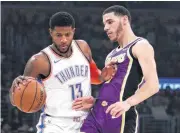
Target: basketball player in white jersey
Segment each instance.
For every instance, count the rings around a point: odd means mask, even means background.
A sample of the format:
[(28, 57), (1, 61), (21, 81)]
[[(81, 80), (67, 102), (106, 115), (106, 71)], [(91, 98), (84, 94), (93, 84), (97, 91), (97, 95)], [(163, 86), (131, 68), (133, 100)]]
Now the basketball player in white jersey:
[[(116, 72), (113, 64), (110, 64), (103, 69), (102, 72), (98, 69), (95, 63), (92, 58), (91, 51), (88, 45), (85, 41), (81, 40), (72, 40), (75, 32), (75, 23), (73, 17), (69, 13), (65, 12), (58, 12), (51, 17), (49, 23), (50, 27), (49, 31), (53, 41), (53, 44), (47, 47), (38, 53), (32, 56), (28, 62), (25, 68), (23, 76), (20, 76), (15, 79), (12, 85), (10, 92), (10, 98), (12, 95), (13, 89), (17, 89), (19, 83), (24, 83), (28, 77), (40, 78), (44, 85), (46, 90), (47, 96), (46, 102), (43, 113), (41, 114), (39, 122), (36, 127), (37, 127), (37, 133), (74, 133), (78, 132), (81, 126), (83, 121), (87, 115), (87, 110), (77, 111), (72, 109), (72, 104), (74, 100), (79, 97), (86, 96), (91, 96), (91, 84), (99, 84), (105, 81), (110, 79), (114, 74)], [(13, 101), (11, 100), (11, 101), (13, 105)]]

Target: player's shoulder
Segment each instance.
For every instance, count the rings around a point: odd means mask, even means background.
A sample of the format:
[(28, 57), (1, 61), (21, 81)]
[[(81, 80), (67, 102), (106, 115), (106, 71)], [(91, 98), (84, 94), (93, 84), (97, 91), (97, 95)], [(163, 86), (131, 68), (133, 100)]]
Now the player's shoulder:
[(43, 53), (42, 51), (40, 52), (35, 54), (28, 60), (31, 62), (36, 63), (40, 63), (47, 62), (48, 61), (48, 57), (44, 54), (46, 53)]
[(153, 49), (153, 47), (149, 42), (147, 39), (143, 38), (137, 42), (135, 46), (134, 44), (134, 49), (143, 49), (144, 50), (149, 49)]
[(143, 39), (139, 41), (133, 46), (132, 51), (133, 56), (136, 58), (139, 56), (137, 55), (143, 55), (141, 56), (152, 54), (154, 54), (154, 50), (152, 46), (149, 42), (148, 40), (143, 38)]
[(141, 36), (139, 41), (137, 41), (136, 45), (151, 45), (147, 39), (142, 37)]
[(36, 76), (40, 74), (44, 75), (44, 76), (48, 75), (48, 73), (50, 70), (50, 63), (45, 55), (41, 52), (38, 53), (33, 55), (28, 61), (26, 65), (26, 72), (27, 74), (28, 70), (32, 70), (33, 73), (37, 75)]
[(89, 61), (93, 60), (92, 59), (92, 55), (91, 50), (88, 44), (85, 40), (75, 40), (77, 44), (80, 48), (84, 55), (88, 60)]
[(80, 47), (89, 47), (88, 43), (84, 40), (78, 39), (79, 40), (75, 40), (78, 44)]
[(91, 51), (89, 46), (87, 42), (84, 40), (75, 40), (77, 44), (83, 52), (84, 53), (92, 53), (89, 51)]

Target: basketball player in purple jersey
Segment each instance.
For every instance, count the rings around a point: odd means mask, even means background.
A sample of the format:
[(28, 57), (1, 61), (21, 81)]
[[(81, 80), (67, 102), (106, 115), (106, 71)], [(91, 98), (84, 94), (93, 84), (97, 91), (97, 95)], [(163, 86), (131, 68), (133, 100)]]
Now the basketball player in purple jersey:
[(125, 7), (116, 5), (108, 8), (103, 12), (103, 18), (104, 28), (110, 40), (114, 42), (118, 42), (119, 46), (111, 51), (108, 55), (106, 59), (105, 64), (111, 61), (117, 61), (117, 71), (114, 77), (108, 81), (103, 84), (100, 90), (99, 95), (96, 101), (91, 98), (89, 97), (79, 98), (74, 101), (73, 108), (77, 110), (82, 109), (86, 109), (90, 107), (94, 100), (95, 103), (88, 116), (84, 122), (81, 128), (81, 132), (90, 133), (137, 133), (138, 129), (138, 113), (135, 106), (153, 95), (159, 91), (158, 87), (159, 83), (156, 69), (156, 65), (154, 57), (154, 52), (153, 48), (146, 39), (136, 36), (133, 32), (131, 28), (131, 17), (129, 11)]

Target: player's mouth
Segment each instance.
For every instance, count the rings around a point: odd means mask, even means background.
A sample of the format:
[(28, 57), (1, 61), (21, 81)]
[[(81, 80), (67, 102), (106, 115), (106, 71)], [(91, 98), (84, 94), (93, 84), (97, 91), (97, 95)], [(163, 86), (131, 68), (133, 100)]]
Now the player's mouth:
[(60, 45), (61, 49), (67, 49), (69, 47), (66, 45), (62, 45), (61, 47)]
[(107, 35), (110, 36), (112, 35), (112, 32), (108, 32)]

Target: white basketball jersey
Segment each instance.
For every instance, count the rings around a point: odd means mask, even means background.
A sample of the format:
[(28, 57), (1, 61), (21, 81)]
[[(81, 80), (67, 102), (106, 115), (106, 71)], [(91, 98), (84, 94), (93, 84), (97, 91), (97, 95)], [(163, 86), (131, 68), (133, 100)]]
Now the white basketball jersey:
[(89, 62), (88, 61), (84, 55), (75, 41), (73, 40), (71, 45), (72, 47), (72, 54), (69, 58), (65, 58), (61, 57), (54, 52), (50, 47), (48, 47), (42, 50), (42, 51), (46, 53), (50, 61), (51, 65), (51, 71), (49, 77), (43, 80), (43, 82), (45, 86), (47, 95), (45, 108), (44, 111), (49, 115), (53, 116), (66, 117), (70, 117), (86, 115), (87, 112), (82, 111), (78, 111), (72, 110), (72, 103), (75, 98), (85, 96), (90, 96), (91, 94), (90, 72)]

